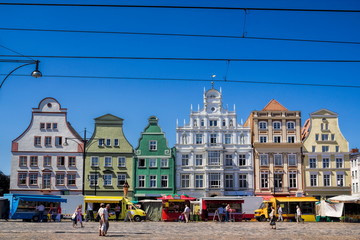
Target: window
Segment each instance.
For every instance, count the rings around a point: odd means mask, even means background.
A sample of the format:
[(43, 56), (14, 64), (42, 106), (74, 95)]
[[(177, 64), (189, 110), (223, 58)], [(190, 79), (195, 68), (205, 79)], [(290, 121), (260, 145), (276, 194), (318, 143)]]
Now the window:
[(196, 174), (195, 177), (195, 188), (203, 188), (203, 180), (204, 176), (201, 174)]
[(225, 144), (231, 144), (231, 134), (225, 134)]
[(335, 141), (335, 134), (331, 134), (331, 141)]
[(297, 172), (293, 171), (292, 171), (290, 172), (289, 173), (289, 187), (292, 188), (297, 188)]
[(291, 166), (296, 166), (297, 163), (296, 154), (289, 154), (288, 157), (288, 165)]
[(65, 185), (65, 174), (61, 173), (57, 173), (56, 176), (56, 185)]
[(38, 173), (30, 173), (29, 176), (29, 185), (37, 185), (38, 183)]
[(295, 143), (295, 136), (288, 136), (288, 143)]
[(328, 137), (330, 136), (327, 134), (321, 134), (321, 140), (323, 141), (327, 141), (330, 139)]
[(226, 125), (226, 121), (224, 119), (222, 122), (222, 126), (225, 127)]
[(155, 140), (150, 140), (149, 143), (149, 150), (152, 151), (156, 151), (157, 149), (157, 141)]
[(67, 185), (76, 185), (76, 174), (68, 174), (67, 177)]
[(41, 137), (39, 136), (35, 136), (34, 139), (34, 145), (39, 146), (41, 145)]
[(321, 130), (328, 130), (328, 123), (321, 123)]
[(203, 135), (201, 134), (196, 134), (196, 144), (203, 144)]
[(280, 130), (281, 128), (281, 122), (277, 121), (275, 122), (273, 122), (273, 129), (276, 130)]
[(336, 158), (336, 168), (343, 168), (343, 159), (341, 158)]
[(274, 154), (274, 162), (275, 166), (282, 166), (283, 165), (282, 156), (281, 154)]
[(239, 188), (247, 188), (248, 185), (247, 180), (247, 175), (245, 174), (239, 174)]
[(228, 166), (232, 166), (233, 164), (233, 155), (231, 154), (226, 154), (225, 157), (225, 165)]
[(112, 175), (110, 174), (104, 174), (103, 177), (104, 182), (104, 186), (112, 186)]
[(329, 152), (329, 146), (322, 146), (322, 152)]
[(161, 187), (163, 188), (167, 188), (168, 186), (168, 176), (166, 175), (162, 175), (161, 178)]
[(267, 136), (259, 136), (260, 140), (259, 139), (260, 143), (266, 143), (267, 141)]
[(198, 166), (202, 166), (203, 164), (203, 155), (201, 154), (196, 154), (195, 159), (195, 165)]
[(330, 174), (324, 174), (323, 178), (323, 182), (324, 186), (330, 186)]
[(58, 146), (62, 146), (62, 137), (61, 136), (57, 136), (56, 138), (55, 136), (55, 145)]
[(63, 156), (58, 156), (57, 159), (57, 166), (60, 167), (61, 167), (65, 166), (65, 157)]
[(30, 167), (37, 167), (38, 165), (38, 157), (36, 156), (30, 156)]
[(234, 175), (232, 174), (225, 174), (225, 188), (229, 188), (227, 189), (231, 188), (230, 189), (234, 187)]
[(309, 167), (312, 168), (316, 168), (316, 158), (310, 158), (309, 161)]
[(99, 165), (99, 158), (97, 157), (91, 157), (91, 166), (94, 167), (98, 167)]
[(315, 134), (315, 140), (318, 141), (319, 139), (319, 134)]
[(263, 121), (262, 121), (260, 122), (259, 123), (259, 129), (263, 130), (267, 129), (267, 122)]
[(150, 187), (155, 188), (156, 186), (156, 175), (150, 175)]
[(111, 146), (111, 139), (106, 139), (106, 146)]
[(43, 161), (43, 166), (46, 167), (51, 167), (51, 161), (52, 157), (50, 156), (44, 156)]
[(181, 187), (184, 188), (189, 188), (190, 184), (190, 175), (188, 174), (182, 174), (181, 177)]
[(335, 152), (339, 152), (339, 146), (335, 146)]
[(261, 188), (266, 188), (270, 187), (268, 185), (268, 179), (269, 175), (268, 172), (261, 172), (260, 178), (261, 182)]
[(203, 128), (204, 124), (204, 120), (201, 120), (201, 125)]
[(48, 136), (46, 136), (45, 139), (45, 146), (51, 146), (51, 142), (52, 138)]
[(126, 178), (126, 174), (118, 174), (117, 179), (117, 186), (123, 186), (125, 184)]
[(208, 151), (208, 164), (211, 165), (220, 165), (220, 151)]
[(310, 186), (317, 186), (317, 174), (310, 174)]
[(342, 187), (344, 186), (344, 175), (340, 174), (337, 174), (337, 186)]
[(188, 166), (189, 164), (189, 155), (187, 154), (182, 154), (182, 166)]
[(119, 139), (114, 139), (114, 146), (117, 147), (119, 146)]
[(52, 125), (54, 130), (56, 130), (58, 128), (58, 124), (57, 123), (53, 123)]
[(27, 183), (27, 173), (19, 173), (18, 176), (18, 185), (26, 185)]
[(112, 157), (110, 156), (105, 156), (104, 159), (104, 167), (112, 167)]
[(169, 166), (169, 159), (161, 159), (161, 168), (168, 168)]
[(105, 139), (102, 139), (102, 138), (98, 140), (98, 145), (99, 147), (103, 147), (105, 142)]
[(49, 130), (51, 129), (51, 125), (53, 124), (50, 123), (46, 123), (46, 129)]
[(295, 122), (290, 121), (288, 122), (287, 123), (287, 129), (292, 130), (296, 129), (295, 128)]
[(330, 166), (330, 159), (328, 158), (323, 158), (323, 168), (329, 168)]
[(89, 180), (90, 186), (98, 186), (98, 179), (99, 175), (97, 174), (90, 174), (89, 176)]
[(143, 175), (139, 175), (138, 178), (138, 187), (140, 188), (144, 188), (145, 186), (145, 176)]
[(149, 159), (149, 167), (152, 168), (156, 168), (157, 166), (157, 159)]
[(209, 173), (209, 188), (220, 188), (220, 173)]
[(316, 150), (316, 146), (312, 146), (312, 152), (315, 152)]
[(51, 174), (43, 174), (42, 179), (42, 184), (43, 184), (42, 188), (45, 189), (51, 188)]
[(145, 159), (139, 159), (138, 162), (138, 167), (141, 168), (145, 168), (146, 167), (146, 163)]
[(244, 154), (239, 154), (238, 157), (238, 165), (241, 166), (245, 166), (246, 164), (246, 155)]
[(118, 167), (126, 167), (126, 158), (124, 157), (118, 157)]
[(217, 134), (210, 134), (210, 144), (216, 144), (217, 142)]
[(260, 154), (260, 166), (267, 166), (269, 165), (268, 156), (267, 154)]
[(40, 130), (45, 130), (45, 123), (40, 123)]
[(273, 139), (274, 143), (280, 143), (281, 141), (281, 136), (274, 136), (274, 141)]
[(19, 159), (19, 166), (22, 167), (27, 167), (27, 156), (20, 156)]
[(68, 166), (71, 167), (76, 167), (76, 158), (74, 157), (68, 157)]
[(217, 120), (210, 120), (209, 123), (211, 124), (208, 124), (212, 127), (218, 126), (217, 125)]

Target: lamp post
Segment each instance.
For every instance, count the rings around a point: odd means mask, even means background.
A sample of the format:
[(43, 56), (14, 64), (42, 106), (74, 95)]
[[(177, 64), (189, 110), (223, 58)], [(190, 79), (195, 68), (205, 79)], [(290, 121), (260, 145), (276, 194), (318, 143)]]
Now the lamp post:
[(24, 64), (19, 66), (14, 69), (9, 73), (8, 73), (2, 81), (0, 85), (0, 89), (1, 88), (9, 76), (14, 72), (20, 68), (24, 67), (25, 66), (35, 64), (36, 66), (34, 71), (32, 71), (31, 76), (37, 78), (42, 77), (42, 73), (39, 70), (39, 62), (41, 61), (35, 60), (18, 60), (4, 59), (0, 59), (0, 62), (7, 62), (20, 63), (24, 63)]

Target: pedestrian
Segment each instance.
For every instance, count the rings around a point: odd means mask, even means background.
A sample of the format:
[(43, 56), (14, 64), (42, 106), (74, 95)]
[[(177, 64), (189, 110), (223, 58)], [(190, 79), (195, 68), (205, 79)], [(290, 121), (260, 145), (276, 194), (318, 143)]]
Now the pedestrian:
[(104, 217), (105, 225), (106, 227), (104, 231), (105, 233), (106, 234), (102, 236), (106, 236), (106, 235), (109, 229), (109, 225), (110, 209), (110, 204), (107, 204), (104, 212)]
[(278, 211), (278, 219), (279, 223), (280, 221), (284, 221), (283, 220), (282, 212), (283, 214), (281, 206), (279, 204)]
[(106, 211), (105, 206), (105, 205), (106, 204), (102, 203), (101, 202), (100, 207), (98, 211), (98, 215), (100, 219), (99, 222), (99, 236), (105, 236), (105, 230), (106, 226), (104, 212)]
[(223, 206), (219, 206), (217, 210), (219, 221), (220, 222), (224, 221), (223, 220), (224, 214), (224, 210)]
[(94, 221), (93, 208), (93, 203), (87, 203), (86, 219), (86, 221)]
[(42, 222), (43, 221), (45, 208), (43, 204), (41, 202), (40, 205), (36, 206), (38, 207), (36, 208), (39, 213), (39, 222)]
[(271, 211), (269, 215), (270, 219), (271, 230), (272, 229), (276, 229), (276, 220), (275, 211), (274, 207), (271, 207)]
[(227, 204), (225, 208), (225, 212), (226, 216), (225, 214), (225, 220), (226, 222), (230, 221), (230, 214), (232, 210), (230, 206), (230, 204)]
[(301, 216), (302, 214), (300, 207), (297, 205), (296, 208), (296, 219), (297, 223), (301, 222), (302, 220)]
[(78, 206), (75, 211), (75, 217), (76, 221), (74, 221), (73, 226), (74, 228), (75, 226), (75, 224), (76, 226), (79, 221), (82, 229), (84, 227), (82, 221), (82, 206), (81, 204), (79, 205)]
[(185, 208), (183, 213), (185, 217), (185, 222), (188, 223), (189, 221), (191, 209), (186, 205), (185, 204)]
[(59, 222), (61, 221), (61, 216), (62, 210), (60, 204), (59, 204), (57, 208), (57, 212), (56, 221)]
[(120, 214), (121, 210), (121, 206), (120, 208), (119, 204), (116, 204), (115, 208), (114, 211), (115, 209), (116, 221), (120, 220), (119, 219)]

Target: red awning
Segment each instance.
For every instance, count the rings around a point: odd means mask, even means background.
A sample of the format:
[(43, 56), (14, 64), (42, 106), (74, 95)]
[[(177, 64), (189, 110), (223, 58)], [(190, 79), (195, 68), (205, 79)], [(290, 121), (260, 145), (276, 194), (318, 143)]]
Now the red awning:
[(188, 195), (170, 194), (172, 195), (167, 195), (160, 197), (162, 198), (158, 198), (156, 199), (163, 200), (170, 200), (171, 198), (171, 200), (175, 199), (188, 200), (192, 201), (190, 200), (196, 200), (196, 198), (189, 197)]

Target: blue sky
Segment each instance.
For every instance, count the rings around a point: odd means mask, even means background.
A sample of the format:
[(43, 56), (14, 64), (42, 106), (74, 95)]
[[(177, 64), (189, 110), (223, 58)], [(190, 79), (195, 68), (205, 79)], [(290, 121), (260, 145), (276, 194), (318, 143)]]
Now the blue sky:
[[(153, 78), (176, 78), (209, 80), (204, 82), (188, 81), (171, 81), (100, 79), (57, 78), (45, 77), (37, 79), (29, 77), (12, 75), (0, 90), (0, 108), (2, 115), (0, 119), (0, 171), (10, 174), (11, 141), (20, 135), (27, 127), (31, 119), (31, 111), (44, 97), (55, 97), (68, 112), (68, 120), (81, 135), (85, 127), (91, 133), (94, 128), (94, 118), (110, 113), (124, 119), (124, 133), (135, 148), (149, 116), (156, 115), (163, 130), (166, 134), (170, 147), (175, 144), (176, 118), (182, 124), (184, 119), (188, 120), (191, 104), (196, 108), (202, 101), (203, 88), (211, 88), (211, 75), (216, 74), (215, 80), (227, 79), (237, 81), (280, 82), (359, 85), (359, 63), (300, 63), (278, 62), (231, 62), (227, 73), (227, 63), (223, 61), (189, 61), (62, 59), (39, 58), (41, 71), (46, 75)], [(360, 42), (360, 13), (342, 13), (251, 11), (247, 14), (244, 31), (244, 11), (223, 10), (124, 8), (47, 7), (25, 6), (0, 6), (0, 28), (26, 28), (173, 33), (241, 36), (244, 32), (250, 37), (268, 37), (309, 39)], [(108, 56), (147, 57), (221, 58), (282, 59), (317, 59), (358, 60), (360, 55), (360, 45), (240, 39), (135, 35), (39, 32), (0, 30), (0, 44), (25, 55)], [(224, 104), (228, 104), (231, 110), (235, 103), (239, 120), (246, 119), (252, 110), (260, 110), (272, 99), (276, 99), (290, 110), (301, 110), (303, 123), (311, 113), (324, 107), (339, 114), (341, 130), (349, 142), (350, 148), (360, 147), (357, 125), (360, 114), (357, 110), (359, 88), (342, 88), (215, 82), (215, 88), (222, 87)], [(220, 6), (239, 7), (335, 9), (360, 9), (360, 1), (195, 1), (150, 1), (154, 5)], [(20, 64), (0, 63), (0, 74), (7, 74)], [(31, 65), (18, 70), (16, 74), (28, 74), (34, 69)], [(122, 1), (121, 4), (149, 4), (149, 1)], [(104, 4), (104, 1), (76, 1), (82, 3)], [(0, 55), (15, 54), (0, 47)], [(106, 4), (119, 4), (119, 1), (107, 1)]]

